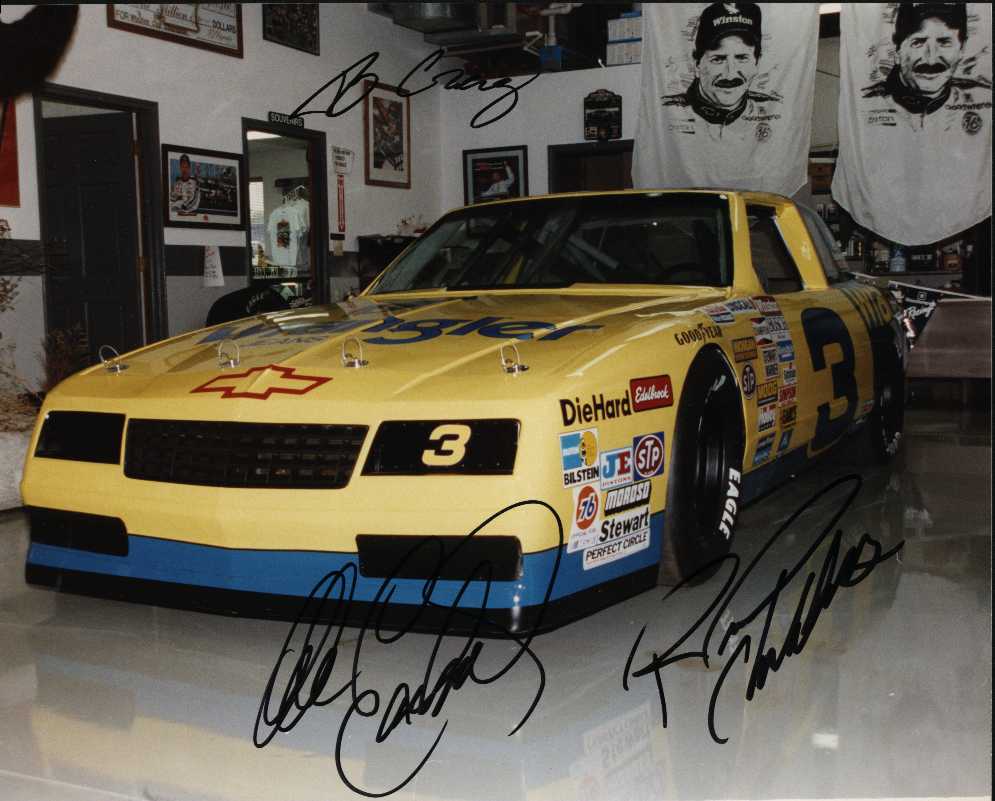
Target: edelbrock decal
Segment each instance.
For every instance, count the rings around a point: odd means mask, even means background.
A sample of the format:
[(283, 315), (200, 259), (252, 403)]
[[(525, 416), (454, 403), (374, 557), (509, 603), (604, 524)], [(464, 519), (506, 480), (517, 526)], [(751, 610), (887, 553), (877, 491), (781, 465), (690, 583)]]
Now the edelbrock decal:
[(649, 377), (630, 379), (630, 391), (632, 398), (633, 412), (640, 412), (660, 408), (673, 406), (673, 394), (671, 380), (668, 374)]

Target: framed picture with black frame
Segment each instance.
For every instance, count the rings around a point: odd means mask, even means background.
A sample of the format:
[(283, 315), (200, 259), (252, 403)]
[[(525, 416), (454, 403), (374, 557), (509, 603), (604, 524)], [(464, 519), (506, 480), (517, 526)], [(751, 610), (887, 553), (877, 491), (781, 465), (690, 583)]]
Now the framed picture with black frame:
[(364, 168), (365, 184), (370, 185), (409, 189), (411, 185), (410, 103), (410, 98), (399, 95), (394, 87), (382, 83), (366, 80), (364, 84)]
[(316, 56), (320, 56), (320, 42), (319, 25), (320, 3), (271, 3), (262, 5), (263, 35), (264, 40), (272, 42), (309, 53)]
[(242, 154), (162, 144), (162, 161), (164, 225), (170, 227), (240, 230), (245, 229), (245, 214), (244, 160)]
[(485, 201), (528, 196), (528, 169), (527, 146), (519, 146), (464, 150), (463, 157), (464, 201), (466, 205)]

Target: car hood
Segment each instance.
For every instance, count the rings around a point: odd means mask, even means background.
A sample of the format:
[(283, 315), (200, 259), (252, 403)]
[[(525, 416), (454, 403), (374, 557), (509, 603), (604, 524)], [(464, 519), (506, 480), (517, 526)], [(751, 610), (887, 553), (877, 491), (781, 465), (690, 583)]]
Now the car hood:
[[(512, 357), (506, 346), (516, 346), (520, 360), (533, 372), (553, 376), (567, 374), (631, 340), (672, 327), (694, 325), (701, 307), (725, 298), (725, 289), (682, 287), (653, 292), (607, 294), (580, 291), (500, 292), (469, 294), (438, 293), (365, 296), (335, 304), (267, 314), (197, 331), (126, 354), (119, 359), (126, 369), (115, 374), (97, 365), (60, 387), (64, 391), (163, 396), (203, 393), (244, 393), (280, 392), (306, 386), (305, 380), (336, 379), (335, 397), (345, 392), (371, 398), (384, 392), (396, 397), (429, 383), (437, 388), (447, 380), (459, 380), (467, 392), (467, 378), (502, 378), (501, 357)], [(365, 369), (351, 370), (343, 365), (343, 353), (364, 359)], [(219, 354), (236, 364), (219, 366)], [(324, 393), (315, 385), (315, 398)]]

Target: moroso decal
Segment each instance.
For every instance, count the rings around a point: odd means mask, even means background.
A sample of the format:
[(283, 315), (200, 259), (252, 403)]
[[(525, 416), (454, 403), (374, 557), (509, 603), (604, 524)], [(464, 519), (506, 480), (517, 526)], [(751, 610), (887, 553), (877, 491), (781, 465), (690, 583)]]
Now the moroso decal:
[(247, 398), (261, 400), (266, 400), (273, 394), (303, 395), (333, 379), (328, 377), (299, 374), (295, 368), (271, 365), (253, 368), (241, 373), (232, 373), (220, 375), (190, 390), (191, 393), (219, 393), (221, 398)]
[(744, 362), (756, 359), (758, 355), (756, 342), (753, 337), (746, 337), (744, 338), (734, 339), (731, 344), (735, 362)]
[(629, 383), (632, 400), (632, 407), (634, 412), (640, 412), (658, 408), (673, 406), (673, 397), (671, 381), (669, 375), (660, 375), (649, 377), (630, 379)]
[(633, 458), (633, 479), (638, 480), (650, 478), (664, 473), (664, 435), (661, 431), (655, 433), (634, 437), (632, 446)]
[(610, 397), (606, 399), (604, 394), (592, 395), (590, 402), (582, 402), (579, 398), (571, 399), (563, 399), (559, 400), (564, 427), (568, 427), (578, 423), (589, 423), (601, 420), (608, 420), (631, 415), (633, 411), (629, 394), (627, 390), (622, 396), (615, 398)]
[(559, 435), (563, 476), (563, 484), (565, 488), (598, 480), (599, 474), (599, 453), (597, 428)]
[(603, 513), (607, 516), (627, 511), (643, 505), (649, 504), (651, 495), (651, 482), (647, 479), (629, 485), (608, 491), (604, 496)]

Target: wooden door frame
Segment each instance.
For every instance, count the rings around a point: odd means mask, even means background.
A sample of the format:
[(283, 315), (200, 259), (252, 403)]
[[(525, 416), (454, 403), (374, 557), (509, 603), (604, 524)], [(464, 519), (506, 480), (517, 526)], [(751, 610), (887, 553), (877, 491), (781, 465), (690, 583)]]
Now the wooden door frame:
[(622, 154), (633, 151), (634, 139), (617, 139), (568, 144), (552, 145), (547, 146), (547, 192), (554, 193), (553, 186), (558, 181), (560, 164), (557, 157), (562, 155), (569, 156)]
[[(312, 191), (309, 201), (313, 227), (313, 240), (314, 274), (312, 280), (313, 304), (328, 303), (329, 289), (328, 258), (329, 236), (328, 207), (328, 180), (325, 132), (313, 129), (286, 125), (253, 118), (242, 117), (242, 150), (248, 176), (250, 168), (247, 132), (251, 129), (307, 141), (310, 146), (310, 156), (309, 171), (312, 176), (312, 182), (318, 184), (318, 191)], [(252, 280), (251, 224), (249, 218), (248, 195), (248, 178), (243, 185), (243, 207), (245, 211), (246, 255), (246, 274), (250, 285)]]
[[(35, 91), (33, 97), (39, 217), (43, 258), (45, 258), (48, 226), (45, 213), (45, 166), (42, 106), (44, 100), (94, 107), (134, 114), (138, 144), (137, 189), (138, 213), (141, 219), (140, 240), (145, 261), (145, 270), (139, 275), (137, 284), (144, 298), (143, 323), (140, 335), (144, 345), (165, 338), (168, 332), (162, 199), (158, 106), (156, 102), (65, 86), (46, 82)], [(43, 302), (47, 333), (47, 298)]]

